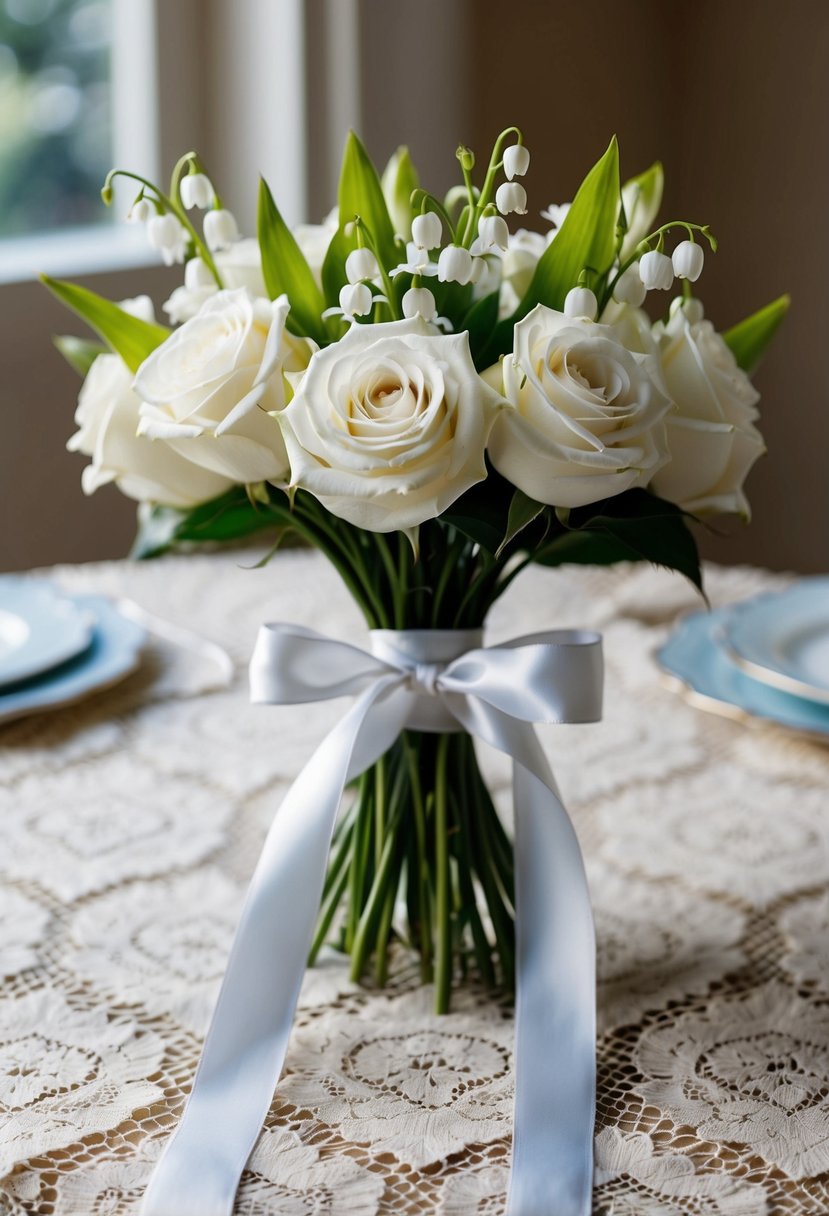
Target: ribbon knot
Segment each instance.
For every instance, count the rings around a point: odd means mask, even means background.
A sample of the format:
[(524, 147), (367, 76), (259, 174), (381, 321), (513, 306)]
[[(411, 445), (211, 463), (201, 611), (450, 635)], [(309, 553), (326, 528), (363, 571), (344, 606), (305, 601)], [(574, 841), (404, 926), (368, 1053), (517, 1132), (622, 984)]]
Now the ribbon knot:
[(464, 730), (513, 758), (516, 958), (515, 1123), (507, 1216), (590, 1216), (592, 1186), (592, 1143), (595, 1101), (595, 947), (590, 902), (579, 845), (532, 722), (594, 722), (601, 716), (602, 660), (600, 635), (578, 631), (543, 632), (484, 649), (480, 631), (372, 631), (371, 653), (296, 625), (272, 624), (260, 628), (250, 670), (253, 701), (293, 705), (349, 695), (356, 699), (295, 780), (272, 824), (252, 880), (188, 1103), (150, 1182), (141, 1210), (142, 1216), (231, 1216), (237, 1184), (271, 1103), (282, 1068), (321, 895), (332, 832), (345, 785), (379, 760), (404, 729)]
[(410, 684), (415, 690), (432, 696), (437, 695), (437, 681), (447, 665), (445, 664), (418, 663), (410, 674)]

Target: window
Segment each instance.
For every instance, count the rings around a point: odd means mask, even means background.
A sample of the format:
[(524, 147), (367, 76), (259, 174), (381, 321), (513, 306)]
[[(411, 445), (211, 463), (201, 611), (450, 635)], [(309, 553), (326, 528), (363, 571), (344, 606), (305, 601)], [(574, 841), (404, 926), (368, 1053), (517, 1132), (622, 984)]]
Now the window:
[(100, 199), (100, 186), (112, 157), (112, 139), (110, 90), (111, 0), (2, 0), (0, 7), (0, 237), (18, 236), (35, 232), (108, 222), (109, 216)]
[(29, 278), (35, 270), (71, 274), (143, 263), (149, 256), (140, 234), (123, 226), (101, 200), (100, 191), (107, 171), (120, 156), (151, 174), (157, 168), (156, 80), (156, 7), (153, 0), (0, 0), (0, 281)]

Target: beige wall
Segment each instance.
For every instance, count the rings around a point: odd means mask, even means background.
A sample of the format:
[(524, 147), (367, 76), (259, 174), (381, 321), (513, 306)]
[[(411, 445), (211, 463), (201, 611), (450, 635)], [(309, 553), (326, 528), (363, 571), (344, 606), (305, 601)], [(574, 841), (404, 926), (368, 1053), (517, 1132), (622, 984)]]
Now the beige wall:
[[(589, 6), (529, 0), (358, 0), (359, 33), (364, 54), (360, 83), (362, 128), (374, 157), (383, 159), (397, 142), (408, 141), (438, 190), (452, 181), (454, 146), (462, 139), (482, 151), (505, 122), (522, 124), (534, 159), (527, 182), (532, 210), (566, 199), (615, 130), (619, 135), (625, 172), (634, 173), (660, 156), (667, 171), (666, 213), (709, 222), (721, 240), (721, 253), (708, 259), (702, 289), (710, 317), (723, 328), (785, 289), (794, 296), (792, 313), (757, 380), (770, 452), (753, 473), (748, 487), (756, 518), (750, 528), (733, 527), (731, 540), (707, 538), (704, 548), (715, 558), (809, 571), (829, 568), (829, 387), (827, 277), (829, 271), (829, 0), (698, 0), (682, 9), (652, 0), (593, 0)], [(78, 381), (49, 344), (51, 332), (82, 331), (37, 284), (0, 288), (0, 509), (0, 570), (58, 561), (122, 555), (133, 533), (134, 507), (109, 488), (86, 500), (80, 491), (81, 458), (65, 453)], [(310, 96), (309, 194), (312, 218), (319, 218), (334, 168), (313, 99), (319, 94), (321, 0), (308, 0)], [(221, 90), (208, 105), (194, 84), (189, 91), (189, 119), (180, 113), (175, 146), (198, 144), (206, 153), (223, 139)], [(155, 268), (85, 281), (114, 299), (148, 289), (160, 304), (177, 275)], [(220, 165), (234, 161), (216, 145)]]

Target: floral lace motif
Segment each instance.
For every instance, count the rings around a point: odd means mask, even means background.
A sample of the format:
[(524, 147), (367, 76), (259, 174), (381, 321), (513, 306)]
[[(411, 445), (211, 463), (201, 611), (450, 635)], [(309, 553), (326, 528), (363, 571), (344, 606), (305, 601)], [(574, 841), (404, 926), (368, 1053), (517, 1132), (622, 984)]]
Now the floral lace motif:
[[(250, 872), (287, 783), (343, 708), (338, 704), (271, 710), (248, 705), (243, 670), (261, 620), (284, 618), (363, 642), (356, 611), (325, 562), (306, 552), (287, 552), (266, 572), (241, 569), (255, 559), (229, 553), (142, 565), (115, 563), (59, 571), (77, 590), (129, 595), (152, 612), (195, 628), (229, 648), (240, 668), (232, 689), (204, 692), (215, 672), (155, 641), (147, 665), (122, 686), (76, 707), (0, 727), (0, 1170), (0, 1213), (7, 1216), (137, 1216), (146, 1182), (188, 1090)], [(645, 569), (527, 571), (492, 614), (490, 642), (557, 625), (604, 628), (607, 665), (607, 719), (602, 725), (541, 730), (585, 851), (596, 917), (599, 967), (599, 1079), (594, 1216), (813, 1216), (829, 1210), (829, 843), (829, 749), (764, 726), (753, 730), (696, 712), (661, 686), (652, 655), (678, 611), (698, 608), (684, 582)], [(384, 993), (354, 985), (340, 956), (326, 948), (304, 981), (286, 1070), (240, 1188), (235, 1212), (252, 1216), (503, 1216), (511, 1150), (513, 1029), (510, 1010), (486, 992), (465, 986), (449, 1018), (435, 1019), (412, 958), (400, 951)], [(717, 604), (780, 582), (755, 570), (711, 570), (707, 588)], [(485, 769), (504, 811), (509, 809), (509, 763), (487, 752)]]

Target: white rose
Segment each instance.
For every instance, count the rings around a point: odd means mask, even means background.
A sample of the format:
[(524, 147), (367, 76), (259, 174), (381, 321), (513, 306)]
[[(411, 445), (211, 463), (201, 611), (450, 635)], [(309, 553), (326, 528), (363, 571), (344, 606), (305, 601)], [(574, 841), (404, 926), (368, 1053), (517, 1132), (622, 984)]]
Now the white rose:
[(668, 324), (654, 327), (660, 342), (662, 373), (676, 408), (666, 420), (670, 461), (653, 479), (652, 490), (693, 513), (717, 513), (736, 512), (748, 518), (750, 511), (742, 486), (751, 466), (766, 449), (761, 434), (755, 426), (759, 396), (747, 376), (737, 365), (732, 353), (710, 322), (698, 318), (681, 307), (674, 310)]
[(75, 420), (80, 429), (68, 441), (67, 448), (92, 457), (92, 463), (84, 468), (82, 478), (83, 491), (89, 495), (104, 484), (115, 482), (123, 493), (140, 502), (146, 501), (184, 509), (215, 497), (229, 489), (233, 483), (227, 478), (191, 463), (162, 441), (153, 441), (137, 434), (141, 401), (132, 388), (132, 373), (116, 354), (102, 354), (95, 359), (81, 389)]
[(379, 532), (410, 529), (440, 514), (464, 491), (487, 476), (484, 455), (488, 434), (501, 402), (499, 395), (485, 384), (476, 373), (469, 350), (467, 333), (441, 337), (420, 318), (384, 324), (355, 324), (340, 341), (315, 353), (293, 400), (280, 416), (291, 465), (291, 485), (309, 490), (330, 512), (362, 528)]
[(283, 409), (290, 392), (284, 372), (302, 369), (311, 353), (307, 342), (287, 335), (284, 324), (290, 306), (285, 295), (273, 303), (255, 299), (244, 289), (220, 292), (208, 299), (196, 315), (176, 330), (140, 365), (134, 385), (142, 400), (140, 433), (163, 439), (190, 461), (243, 483), (279, 479), (287, 473), (287, 458), (276, 414)]
[[(584, 320), (575, 320), (539, 305), (515, 326), (514, 352), (502, 362), (505, 396), (513, 408), (500, 414), (490, 437), (489, 455), (497, 471), (535, 500), (561, 507), (579, 507), (613, 496), (631, 488), (646, 485), (667, 457), (663, 417), (671, 405), (651, 373), (655, 369), (652, 357), (625, 349), (613, 327)], [(492, 368), (487, 376), (491, 383), (498, 370)]]
[[(268, 299), (268, 295), (263, 276), (260, 248), (257, 239), (245, 238), (212, 255), (225, 289), (232, 290), (245, 287), (254, 298)], [(162, 307), (172, 325), (180, 324), (192, 318), (209, 298), (217, 293), (219, 289), (209, 269), (199, 259), (193, 259), (185, 269), (185, 283), (174, 291)], [(191, 273), (195, 267), (196, 273)]]

